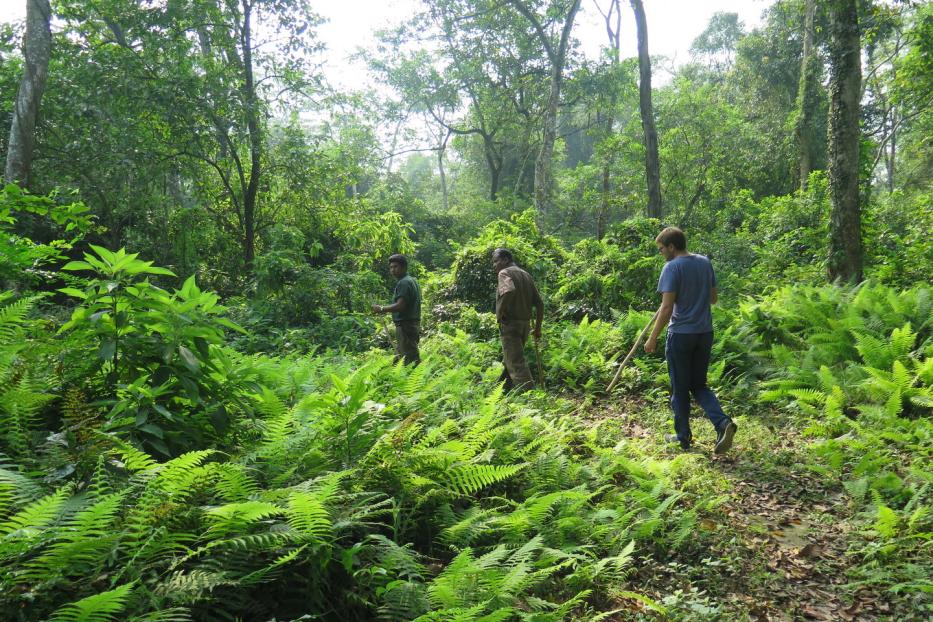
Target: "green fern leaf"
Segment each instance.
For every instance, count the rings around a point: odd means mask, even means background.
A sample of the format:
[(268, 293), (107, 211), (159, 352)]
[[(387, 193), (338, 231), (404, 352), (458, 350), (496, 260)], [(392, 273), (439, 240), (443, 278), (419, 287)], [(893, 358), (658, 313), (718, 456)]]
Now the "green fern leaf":
[(116, 619), (118, 615), (122, 612), (134, 584), (126, 584), (112, 590), (93, 595), (67, 605), (57, 610), (50, 619), (51, 622), (109, 622)]
[(246, 501), (230, 503), (207, 509), (205, 516), (211, 524), (209, 534), (227, 534), (233, 532), (243, 531), (249, 526), (262, 520), (282, 513), (281, 509), (274, 504), (260, 501)]
[(306, 492), (294, 492), (289, 496), (286, 514), (290, 526), (298, 533), (316, 543), (326, 543), (330, 536), (332, 528), (332, 522), (328, 511), (317, 494)]
[(143, 615), (131, 617), (127, 622), (191, 622), (192, 618), (187, 609), (179, 607), (152, 612)]
[(481, 489), (509, 478), (513, 476), (525, 468), (526, 464), (512, 465), (485, 465), (468, 464), (451, 467), (443, 475), (449, 488), (462, 495), (469, 495)]
[(7, 520), (0, 524), (0, 535), (7, 535), (17, 531), (22, 531), (28, 534), (33, 534), (46, 527), (54, 521), (60, 514), (61, 509), (70, 493), (70, 487), (66, 486), (30, 504)]

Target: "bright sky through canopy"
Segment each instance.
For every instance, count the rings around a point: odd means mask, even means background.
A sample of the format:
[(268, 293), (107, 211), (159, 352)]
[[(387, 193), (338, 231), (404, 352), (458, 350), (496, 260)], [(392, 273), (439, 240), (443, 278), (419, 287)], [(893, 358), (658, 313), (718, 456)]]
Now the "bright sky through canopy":
[[(419, 8), (420, 0), (316, 0), (311, 3), (314, 10), (329, 20), (318, 29), (319, 36), (327, 45), (324, 70), (330, 83), (342, 89), (364, 89), (372, 85), (361, 61), (350, 61), (349, 57), (360, 47), (367, 47), (374, 42), (372, 31), (396, 25)], [(760, 24), (761, 14), (774, 0), (644, 0), (649, 32), (650, 54), (666, 56), (677, 65), (688, 60), (691, 43), (706, 27), (715, 12), (735, 12), (748, 30)], [(575, 31), (587, 57), (596, 58), (606, 39), (602, 18), (592, 0), (583, 0)], [(628, 0), (623, 0), (622, 33), (623, 57), (637, 56), (634, 20)], [(25, 17), (26, 0), (0, 0), (0, 20), (8, 22)], [(662, 67), (656, 67), (657, 82), (664, 83), (667, 79)], [(599, 0), (601, 7), (608, 7), (609, 0)]]

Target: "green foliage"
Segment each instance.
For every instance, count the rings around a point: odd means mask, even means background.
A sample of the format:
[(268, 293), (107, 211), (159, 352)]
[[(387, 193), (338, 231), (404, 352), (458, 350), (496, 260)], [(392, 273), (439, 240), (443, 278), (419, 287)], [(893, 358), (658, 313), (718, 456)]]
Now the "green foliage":
[(930, 361), (931, 291), (926, 285), (901, 292), (868, 282), (854, 288), (786, 287), (758, 303), (744, 305), (742, 311), (771, 346), (773, 388), (761, 394), (763, 401), (786, 401), (811, 422), (806, 430), (821, 440), (812, 449), (820, 468), (828, 468), (839, 476), (852, 503), (870, 517), (866, 541), (859, 547), (863, 560), (853, 584), (882, 584), (902, 592), (925, 592), (930, 587), (917, 560), (924, 555), (922, 541), (929, 532), (930, 483), (925, 464), (924, 449), (933, 439), (929, 413), (933, 405), (933, 375)]
[(656, 305), (656, 281), (663, 262), (654, 244), (654, 238), (661, 229), (660, 223), (651, 219), (634, 219), (613, 227), (604, 241), (584, 240), (576, 244), (559, 269), (559, 279), (552, 298), (557, 308), (555, 316), (579, 321), (585, 316), (606, 320), (611, 319), (614, 311), (622, 311), (633, 307), (642, 310)]
[(125, 609), (125, 602), (129, 596), (133, 584), (126, 584), (115, 589), (90, 596), (65, 606), (54, 613), (50, 619), (54, 622), (108, 622), (120, 618), (116, 617)]
[[(0, 280), (6, 288), (14, 284), (33, 285), (50, 275), (39, 270), (63, 258), (65, 253), (90, 230), (94, 218), (88, 214), (89, 208), (79, 201), (67, 203), (61, 200), (57, 193), (51, 193), (47, 196), (32, 195), (13, 184), (7, 184), (0, 191), (0, 272)], [(37, 242), (17, 231), (17, 221), (33, 223), (42, 228), (54, 228), (57, 235), (69, 236), (69, 240), (55, 239), (47, 243)], [(42, 232), (40, 237), (47, 237), (48, 233)]]
[(47, 377), (38, 367), (38, 363), (30, 354), (25, 329), (29, 322), (28, 316), (37, 298), (22, 298), (11, 302), (12, 294), (0, 292), (0, 451), (24, 460), (34, 445), (34, 437), (41, 408), (54, 397), (48, 390), (50, 382)]
[[(637, 353), (614, 396), (597, 396), (650, 316), (661, 261), (652, 242), (662, 222), (625, 218), (643, 210), (644, 155), (634, 87), (634, 61), (575, 59), (565, 78), (561, 139), (553, 162), (555, 206), (545, 215), (530, 210), (548, 67), (526, 23), (509, 3), (439, 0), (382, 39), (372, 65), (403, 98), (389, 103), (361, 94), (295, 100), (320, 94), (311, 66), (317, 21), (302, 1), (250, 3), (252, 17), (228, 4), (63, 1), (55, 8), (59, 24), (32, 181), (46, 196), (6, 186), (0, 194), (0, 278), (11, 292), (0, 295), (0, 609), (25, 622), (44, 620), (597, 620), (634, 613), (625, 599), (678, 620), (723, 618), (732, 613), (724, 602), (694, 586), (650, 599), (640, 594), (643, 564), (706, 560), (726, 542), (703, 527), (717, 501), (696, 485), (697, 455), (657, 458), (643, 454), (643, 416), (654, 421), (667, 380), (662, 357)], [(850, 589), (877, 586), (921, 604), (930, 590), (931, 484), (928, 465), (933, 388), (929, 157), (929, 8), (905, 6), (895, 20), (871, 6), (866, 54), (894, 54), (871, 78), (862, 120), (885, 169), (880, 178), (863, 181), (866, 283), (854, 288), (823, 287), (829, 207), (828, 179), (818, 169), (798, 192), (792, 131), (799, 67), (800, 2), (777, 2), (756, 31), (744, 33), (733, 16), (718, 15), (695, 45), (697, 58), (656, 94), (666, 221), (686, 227), (691, 249), (713, 258), (723, 294), (709, 379), (732, 409), (752, 411), (753, 397), (811, 438), (809, 468), (836, 480), (857, 530), (849, 534)], [(550, 391), (508, 396), (501, 387), (491, 250), (509, 247), (542, 289), (548, 312), (541, 352), (527, 353)], [(422, 365), (409, 369), (372, 347), (390, 342), (367, 308), (392, 290), (384, 262), (394, 252), (409, 253), (427, 296)], [(427, 119), (435, 153), (392, 166), (411, 140), (412, 113)], [(0, 30), (0, 84), (14, 85), (13, 29)], [(105, 242), (56, 272), (50, 268), (88, 233)], [(0, 121), (10, 115), (12, 88), (1, 88)], [(824, 150), (816, 140), (813, 164), (820, 169)], [(81, 186), (74, 196), (47, 189)], [(391, 148), (379, 140), (394, 125)], [(439, 48), (417, 49), (425, 37)]]
[(783, 196), (766, 197), (756, 201), (751, 192), (744, 190), (732, 195), (727, 213), (729, 230), (716, 233), (702, 233), (696, 248), (706, 250), (715, 263), (720, 276), (730, 288), (756, 293), (761, 293), (761, 284), (786, 282), (818, 284), (825, 280), (826, 250), (829, 216), (829, 201), (826, 176), (820, 172), (815, 172), (811, 176), (806, 190)]
[(866, 231), (865, 238), (873, 241), (866, 249), (869, 255), (867, 273), (871, 278), (896, 287), (909, 288), (929, 280), (929, 266), (933, 265), (933, 244), (926, 233), (933, 227), (933, 195), (926, 193), (908, 195), (898, 192), (880, 197), (867, 207), (864, 227)]
[(565, 386), (572, 389), (593, 392), (604, 389), (611, 379), (614, 372), (612, 364), (617, 357), (626, 355), (622, 350), (625, 345), (622, 334), (610, 324), (597, 319), (592, 322), (585, 316), (579, 324), (560, 325), (558, 334), (548, 334), (545, 340), (547, 346), (542, 354), (547, 384), (551, 386)]
[(446, 302), (459, 301), (471, 304), (479, 311), (491, 311), (494, 307), (496, 281), (491, 259), (492, 251), (500, 247), (509, 249), (518, 265), (529, 272), (542, 292), (547, 292), (556, 280), (559, 268), (565, 257), (565, 252), (555, 238), (542, 234), (534, 221), (534, 213), (530, 210), (512, 217), (510, 221), (496, 220), (486, 226), (477, 238), (457, 251), (449, 279), (432, 283), (435, 292), (431, 301)]
[(223, 434), (229, 425), (229, 408), (242, 408), (240, 381), (222, 349), (225, 329), (243, 331), (224, 316), (216, 294), (199, 289), (191, 276), (172, 295), (140, 276), (145, 275), (174, 276), (168, 269), (155, 267), (122, 250), (114, 252), (92, 245), (95, 255), (86, 253), (83, 261), (74, 261), (63, 266), (63, 270), (94, 272), (83, 289), (63, 287), (60, 291), (81, 301), (60, 331), (78, 331), (97, 346), (98, 369), (104, 375), (112, 403), (109, 428), (127, 430), (133, 438), (165, 455), (172, 455), (196, 442), (210, 428), (217, 434)]

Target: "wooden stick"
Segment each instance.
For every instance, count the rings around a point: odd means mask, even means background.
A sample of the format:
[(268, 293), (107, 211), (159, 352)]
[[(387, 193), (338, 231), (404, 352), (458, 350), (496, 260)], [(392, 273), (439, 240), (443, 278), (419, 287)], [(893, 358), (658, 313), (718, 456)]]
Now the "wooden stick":
[(534, 342), (536, 354), (537, 367), (538, 373), (538, 385), (540, 389), (544, 390), (544, 379), (542, 369), (541, 351), (540, 348), (539, 339), (534, 337)]
[(642, 330), (638, 336), (633, 346), (621, 364), (620, 364), (614, 377), (606, 389), (606, 393), (610, 393), (616, 384), (622, 370), (632, 358), (648, 330), (654, 323), (659, 313), (656, 311), (649, 322)]
[(389, 343), (393, 350), (396, 350), (395, 342), (389, 329), (387, 319), (385, 315), (381, 315), (383, 330)]

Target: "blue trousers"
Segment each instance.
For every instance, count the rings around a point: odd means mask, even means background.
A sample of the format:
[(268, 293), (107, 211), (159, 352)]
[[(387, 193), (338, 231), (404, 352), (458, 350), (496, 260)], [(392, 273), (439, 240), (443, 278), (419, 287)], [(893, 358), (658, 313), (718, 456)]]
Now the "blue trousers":
[(678, 441), (684, 446), (691, 444), (692, 434), (689, 421), (690, 409), (690, 399), (691, 393), (719, 433), (731, 421), (724, 413), (716, 396), (707, 386), (707, 375), (713, 338), (713, 333), (683, 334), (668, 332), (665, 352), (671, 384), (671, 405), (674, 412), (674, 426)]

